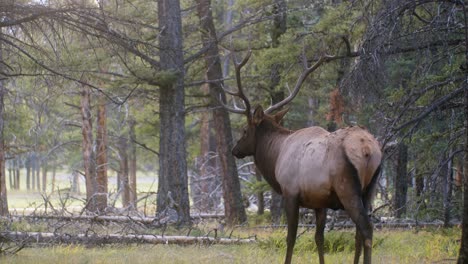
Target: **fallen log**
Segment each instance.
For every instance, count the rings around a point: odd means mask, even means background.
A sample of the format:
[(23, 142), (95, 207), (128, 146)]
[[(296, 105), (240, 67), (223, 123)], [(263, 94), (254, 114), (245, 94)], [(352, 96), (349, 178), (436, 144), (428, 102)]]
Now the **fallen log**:
[[(67, 221), (83, 221), (106, 222), (124, 222), (122, 223), (131, 222), (136, 222), (148, 225), (153, 224), (158, 222), (158, 219), (153, 217), (127, 216), (92, 215), (45, 215), (11, 215), (7, 217), (1, 217), (0, 219), (4, 219), (8, 220), (12, 219), (16, 219), (20, 220), (25, 219), (42, 219), (46, 220), (50, 219), (52, 220)], [(217, 219), (224, 218), (224, 215), (218, 214), (205, 214), (201, 213), (191, 215), (191, 219), (207, 219), (212, 218)]]
[(77, 244), (94, 245), (117, 244), (174, 244), (181, 245), (202, 244), (206, 244), (210, 245), (214, 244), (229, 245), (246, 244), (255, 243), (256, 239), (246, 238), (243, 239), (239, 238), (218, 238), (202, 236), (197, 237), (189, 236), (169, 236), (147, 235), (124, 235), (112, 234), (106, 235), (66, 234), (32, 232), (31, 232), (0, 232), (0, 241), (5, 242), (20, 242), (24, 244), (31, 244), (35, 243), (44, 244)]
[[(384, 222), (382, 223), (373, 223), (374, 229), (403, 229), (426, 228), (430, 228), (428, 227), (439, 228), (444, 227), (444, 224), (440, 222)], [(259, 226), (243, 227), (246, 229), (286, 229), (288, 225), (280, 224), (274, 225), (265, 225)], [(352, 229), (356, 227), (354, 223), (347, 221), (348, 222), (335, 223), (333, 227), (335, 229)], [(298, 227), (305, 228), (314, 228), (317, 226), (314, 224), (299, 224)], [(455, 222), (450, 224), (450, 226), (457, 226), (462, 223)], [(328, 224), (327, 222), (327, 228), (330, 228)]]

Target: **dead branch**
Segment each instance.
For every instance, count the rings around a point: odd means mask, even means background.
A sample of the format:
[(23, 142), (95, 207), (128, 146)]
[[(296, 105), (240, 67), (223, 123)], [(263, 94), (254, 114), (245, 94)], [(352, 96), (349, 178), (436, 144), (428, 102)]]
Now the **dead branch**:
[(15, 241), (21, 241), (27, 243), (66, 244), (89, 244), (93, 245), (114, 244), (129, 244), (133, 243), (152, 244), (175, 244), (179, 245), (200, 244), (217, 244), (226, 245), (255, 243), (256, 239), (246, 238), (242, 239), (216, 238), (211, 237), (173, 236), (143, 235), (119, 235), (115, 234), (103, 235), (91, 235), (81, 234), (75, 235), (51, 233), (27, 232), (0, 232), (0, 240)]
[[(120, 223), (135, 222), (147, 225), (150, 225), (155, 223), (157, 219), (153, 217), (126, 216), (109, 216), (101, 215), (103, 216), (95, 215), (97, 216), (89, 215), (71, 215), (67, 216), (53, 215), (11, 215), (8, 217), (0, 217), (0, 219), (4, 219), (8, 220), (15, 219), (13, 220), (32, 219), (39, 219), (46, 220), (50, 219), (62, 221), (80, 221), (103, 222), (118, 222)], [(213, 219), (224, 218), (224, 215), (220, 214), (212, 214), (200, 213), (198, 214), (192, 214), (190, 218), (197, 219)]]

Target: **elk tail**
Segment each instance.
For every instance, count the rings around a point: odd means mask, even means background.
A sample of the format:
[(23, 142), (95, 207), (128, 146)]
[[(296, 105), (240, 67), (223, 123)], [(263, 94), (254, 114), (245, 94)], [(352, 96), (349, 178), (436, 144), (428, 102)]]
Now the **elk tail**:
[(368, 186), (367, 185), (363, 192), (363, 202), (367, 209), (371, 211), (372, 211), (371, 204), (372, 201), (375, 194), (376, 188), (380, 175), (382, 165), (380, 164), (374, 173), (371, 181)]

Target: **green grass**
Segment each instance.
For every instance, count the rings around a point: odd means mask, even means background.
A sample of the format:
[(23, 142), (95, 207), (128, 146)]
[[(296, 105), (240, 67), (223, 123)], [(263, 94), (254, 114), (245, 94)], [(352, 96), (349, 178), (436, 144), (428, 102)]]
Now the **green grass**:
[[(209, 246), (144, 245), (112, 246), (89, 248), (81, 246), (58, 246), (46, 248), (25, 248), (14, 256), (6, 256), (0, 257), (0, 263), (42, 263), (46, 264), (55, 263), (107, 263), (111, 264), (128, 263), (247, 263), (255, 264), (260, 263), (282, 263), (285, 252), (284, 242), (273, 243), (272, 241), (285, 241), (285, 231), (258, 231), (259, 243), (248, 245), (241, 245), (223, 246), (219, 245)], [(454, 263), (458, 252), (458, 241), (461, 231), (457, 228), (450, 229), (410, 231), (381, 230), (375, 232), (374, 240), (373, 263)], [(354, 231), (332, 231), (325, 234), (328, 245), (335, 245), (328, 248), (325, 258), (327, 263), (352, 263), (354, 252)], [(293, 259), (293, 263), (318, 263), (318, 258), (313, 240), (313, 229), (305, 234), (299, 237)]]
[[(88, 248), (79, 245), (71, 246), (37, 247), (25, 248), (13, 256), (0, 256), (0, 263), (42, 263), (46, 264), (59, 263), (107, 263), (111, 264), (126, 263), (241, 263), (263, 264), (282, 263), (286, 248), (286, 230), (276, 230), (236, 228), (233, 237), (249, 237), (255, 235), (258, 239), (258, 243), (249, 245), (215, 246), (138, 245), (111, 246)], [(458, 253), (461, 230), (457, 227), (448, 229), (423, 229), (416, 232), (412, 230), (407, 231), (399, 230), (375, 230), (374, 235), (373, 263), (454, 263)], [(47, 193), (34, 191), (26, 192), (22, 182), (22, 190), (8, 190), (9, 208), (17, 208), (17, 213), (21, 214), (24, 208), (45, 208), (44, 196), (50, 196), (49, 200), (53, 207), (58, 208), (65, 202), (68, 209), (82, 207), (84, 195), (73, 194), (73, 198), (66, 198), (66, 192), (53, 192), (49, 186)], [(354, 255), (354, 230), (325, 232), (325, 244), (326, 252), (325, 259), (327, 263), (352, 263)], [(314, 241), (314, 230), (310, 230), (301, 234), (297, 240), (293, 259), (293, 263), (318, 263), (318, 258)], [(37, 231), (50, 232), (48, 225), (44, 223), (32, 225), (26, 221), (19, 221), (10, 226), (11, 230), (26, 231)], [(138, 184), (140, 192), (150, 192), (155, 190), (154, 175), (144, 175)], [(203, 226), (197, 226), (191, 231), (191, 235), (205, 235), (217, 225), (217, 223), (208, 223)], [(269, 223), (268, 217), (249, 215), (249, 226), (255, 226)], [(63, 172), (57, 175), (57, 186), (64, 189), (69, 188), (69, 182), (67, 173)], [(142, 203), (138, 204), (150, 215), (154, 214), (154, 196), (147, 201), (147, 207)], [(168, 228), (164, 234), (186, 234), (188, 230), (182, 231)], [(109, 189), (115, 188), (114, 180), (111, 176)], [(146, 230), (150, 233), (160, 234), (161, 230)], [(232, 230), (227, 230), (219, 236), (228, 236)], [(80, 183), (82, 191), (84, 194), (84, 183)], [(105, 233), (111, 231), (105, 226)], [(300, 234), (305, 230), (299, 230)], [(68, 230), (71, 234), (73, 230)]]
[[(84, 207), (85, 191), (85, 183), (82, 177), (79, 178), (79, 182), (80, 194), (69, 192), (71, 182), (71, 173), (65, 170), (61, 171), (57, 171), (55, 184), (52, 190), (52, 188), (50, 172), (45, 192), (34, 190), (26, 190), (25, 171), (23, 168), (21, 172), (20, 190), (10, 189), (9, 176), (6, 177), (7, 194), (10, 211), (15, 214), (28, 214), (35, 210), (41, 210), (40, 213), (46, 208), (45, 204), (46, 200), (50, 202), (47, 206), (49, 213), (51, 208), (60, 209), (65, 205), (69, 211), (79, 211)], [(140, 198), (150, 192), (155, 192), (157, 189), (156, 176), (150, 172), (138, 171), (137, 180), (137, 190)], [(108, 189), (110, 194), (109, 203), (113, 205), (117, 189), (115, 172), (109, 174)], [(154, 209), (152, 203), (155, 197), (153, 194), (148, 200), (143, 201), (139, 204), (141, 211), (145, 210), (149, 214), (154, 214)], [(115, 207), (121, 207), (121, 196), (119, 196), (115, 202)]]

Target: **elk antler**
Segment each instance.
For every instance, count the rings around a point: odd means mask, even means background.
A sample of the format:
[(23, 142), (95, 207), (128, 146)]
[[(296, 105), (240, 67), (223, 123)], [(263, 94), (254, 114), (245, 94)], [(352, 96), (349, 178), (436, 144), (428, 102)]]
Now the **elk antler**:
[(317, 69), (320, 65), (333, 59), (335, 56), (328, 55), (324, 54), (320, 56), (320, 57), (313, 65), (309, 67), (308, 65), (307, 58), (305, 55), (305, 51), (303, 51), (302, 59), (303, 61), (304, 69), (296, 82), (296, 83), (292, 92), (290, 92), (289, 96), (284, 99), (281, 101), (267, 108), (264, 112), (268, 114), (274, 111), (279, 109), (289, 103), (298, 93), (303, 83), (310, 73), (311, 73)]
[(236, 58), (234, 53), (231, 53), (232, 58), (234, 63), (237, 86), (237, 90), (236, 92), (228, 90), (223, 87), (223, 90), (227, 93), (231, 95), (236, 96), (242, 99), (244, 103), (245, 107), (245, 109), (237, 108), (239, 107), (234, 108), (227, 106), (221, 99), (221, 102), (226, 109), (231, 112), (235, 113), (244, 114), (247, 116), (247, 117), (249, 121), (251, 117), (250, 114), (250, 110), (251, 108), (250, 103), (248, 99), (244, 93), (241, 80), (241, 68), (247, 63), (250, 58), (252, 52), (249, 50), (247, 54), (243, 59), (241, 62), (237, 62)]
[[(334, 56), (328, 55), (323, 53), (318, 60), (313, 64), (309, 68), (307, 58), (305, 54), (305, 50), (303, 50), (302, 59), (304, 68), (295, 85), (293, 89), (290, 93), (288, 97), (277, 103), (267, 108), (264, 112), (268, 114), (279, 109), (287, 104), (295, 98), (299, 91), (303, 83), (308, 76), (320, 66), (324, 63), (337, 58)], [(229, 94), (240, 98), (244, 101), (245, 109), (242, 109), (237, 107), (233, 108), (228, 106), (221, 100), (222, 105), (229, 111), (235, 113), (243, 114), (247, 115), (248, 120), (252, 119), (251, 118), (250, 109), (251, 108), (250, 103), (243, 90), (241, 80), (241, 74), (240, 76), (241, 69), (247, 62), (252, 54), (250, 49), (247, 54), (240, 63), (237, 62), (234, 53), (231, 53), (235, 67), (235, 71), (238, 90), (236, 91), (232, 91), (228, 90), (223, 87), (224, 91)]]

